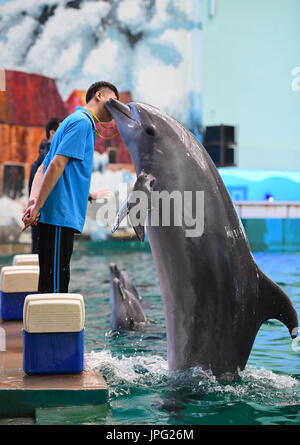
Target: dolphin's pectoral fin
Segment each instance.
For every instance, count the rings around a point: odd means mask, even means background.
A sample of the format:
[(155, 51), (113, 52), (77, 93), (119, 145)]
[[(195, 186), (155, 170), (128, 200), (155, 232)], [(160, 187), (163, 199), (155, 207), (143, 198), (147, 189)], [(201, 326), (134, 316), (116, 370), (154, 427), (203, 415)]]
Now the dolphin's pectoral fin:
[(139, 241), (144, 242), (145, 236), (145, 231), (144, 226), (139, 224), (137, 225), (132, 224), (133, 227), (137, 237)]
[(124, 201), (120, 207), (113, 225), (112, 229), (111, 230), (113, 234), (119, 227), (124, 218), (128, 215), (129, 211), (129, 205), (130, 197), (131, 195), (129, 194), (125, 201)]
[(145, 237), (145, 229), (144, 229), (148, 213), (151, 207), (151, 193), (153, 189), (155, 182), (155, 178), (150, 174), (146, 174), (143, 170), (139, 175), (134, 185), (133, 190), (130, 196), (129, 205), (129, 219), (134, 229), (138, 239), (143, 242)]
[(138, 239), (143, 242), (145, 237), (145, 232), (144, 228), (147, 215), (150, 209), (151, 196), (150, 195), (154, 185), (155, 179), (152, 175), (141, 172), (135, 183), (132, 191), (119, 209), (115, 222), (111, 232), (115, 232), (124, 218), (128, 215), (131, 224), (134, 229)]
[(144, 242), (145, 236), (145, 230), (144, 226), (145, 226), (146, 219), (149, 209), (148, 202), (148, 198), (146, 194), (145, 197), (147, 197), (140, 200), (134, 193), (133, 198), (130, 202), (129, 207), (129, 220), (134, 230), (139, 241)]
[(259, 280), (259, 307), (262, 323), (269, 319), (276, 319), (285, 324), (289, 331), (291, 338), (297, 337), (298, 331), (298, 318), (297, 313), (291, 301), (286, 293), (272, 280), (261, 271), (259, 270), (260, 279)]

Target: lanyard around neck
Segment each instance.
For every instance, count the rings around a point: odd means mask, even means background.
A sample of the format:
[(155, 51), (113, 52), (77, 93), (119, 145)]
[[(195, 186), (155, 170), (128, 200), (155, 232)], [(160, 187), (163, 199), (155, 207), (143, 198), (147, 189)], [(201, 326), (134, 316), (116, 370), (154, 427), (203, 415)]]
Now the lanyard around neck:
[[(108, 139), (112, 139), (118, 135), (119, 135), (119, 133), (118, 131), (114, 134), (111, 136), (104, 136), (100, 134), (99, 130), (95, 127), (95, 131), (96, 133), (100, 138), (108, 140)], [(107, 127), (102, 124), (99, 119), (93, 112), (93, 111), (88, 108), (86, 108), (92, 115), (96, 120), (98, 122), (99, 122), (102, 127), (106, 129), (114, 128), (116, 127)]]

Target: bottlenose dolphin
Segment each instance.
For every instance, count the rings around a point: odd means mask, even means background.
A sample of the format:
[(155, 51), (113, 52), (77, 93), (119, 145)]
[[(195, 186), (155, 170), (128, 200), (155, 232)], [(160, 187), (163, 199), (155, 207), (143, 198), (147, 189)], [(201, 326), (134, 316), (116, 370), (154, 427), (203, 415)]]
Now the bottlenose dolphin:
[[(112, 292), (113, 288), (112, 284), (114, 278), (118, 278), (125, 289), (128, 291), (140, 302), (142, 301), (142, 297), (140, 295), (134, 282), (132, 281), (124, 270), (120, 270), (116, 264), (114, 263), (110, 263), (109, 267), (110, 273), (110, 285), (111, 283), (110, 289)], [(110, 300), (111, 302), (111, 298), (110, 296)]]
[(127, 289), (122, 284), (120, 279), (116, 278), (113, 278), (111, 286), (111, 301), (112, 311), (110, 321), (111, 329), (120, 331), (129, 330), (138, 330), (144, 327), (146, 322), (146, 318), (144, 314), (143, 310), (138, 299)]
[[(286, 325), (292, 338), (297, 337), (298, 327), (297, 314), (289, 298), (282, 289), (259, 269), (253, 257), (241, 222), (225, 186), (214, 164), (205, 149), (192, 134), (176, 120), (152, 106), (133, 102), (126, 105), (111, 98), (106, 104), (131, 155), (138, 177), (134, 190), (146, 190), (150, 197), (154, 192), (193, 191), (204, 191), (204, 230), (197, 236), (188, 236), (185, 225), (178, 226), (174, 223), (177, 216), (171, 207), (171, 219), (169, 227), (165, 226), (159, 218), (159, 224), (150, 225), (154, 208), (152, 203), (146, 208), (147, 232), (158, 275), (164, 306), (167, 333), (168, 365), (170, 370), (184, 370), (188, 368), (198, 366), (213, 373), (220, 380), (233, 381), (245, 367), (259, 328), (268, 319), (277, 319)], [(135, 228), (138, 238), (143, 239), (143, 224)], [(132, 201), (128, 199), (128, 209), (132, 208)], [(196, 202), (193, 197), (192, 208)]]

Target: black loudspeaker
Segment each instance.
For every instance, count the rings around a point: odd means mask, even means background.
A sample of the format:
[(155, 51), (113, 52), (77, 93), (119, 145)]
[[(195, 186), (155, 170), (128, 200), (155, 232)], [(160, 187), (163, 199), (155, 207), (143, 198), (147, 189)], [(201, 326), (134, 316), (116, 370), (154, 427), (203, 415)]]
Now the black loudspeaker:
[(219, 125), (221, 126), (210, 126), (206, 127), (205, 135), (204, 139), (207, 144), (219, 144), (222, 139), (223, 139), (225, 145), (228, 145), (235, 144), (235, 128), (232, 126)]
[[(218, 166), (221, 166), (221, 153), (220, 146), (218, 145), (210, 145), (205, 147), (208, 153), (212, 159), (214, 163)], [(224, 161), (223, 165), (226, 166), (233, 166), (234, 164), (234, 150), (233, 148), (225, 147), (224, 150)]]
[(235, 127), (231, 126), (220, 125), (218, 126), (210, 126), (206, 127), (204, 134), (203, 140), (203, 144), (207, 151), (210, 156), (217, 167), (228, 166), (234, 166), (234, 150), (233, 146), (236, 145), (235, 140)]
[(3, 163), (2, 166), (2, 188), (1, 186), (2, 191), (2, 195), (7, 196), (12, 199), (18, 198), (22, 196), (24, 192), (25, 168), (24, 164), (12, 163)]

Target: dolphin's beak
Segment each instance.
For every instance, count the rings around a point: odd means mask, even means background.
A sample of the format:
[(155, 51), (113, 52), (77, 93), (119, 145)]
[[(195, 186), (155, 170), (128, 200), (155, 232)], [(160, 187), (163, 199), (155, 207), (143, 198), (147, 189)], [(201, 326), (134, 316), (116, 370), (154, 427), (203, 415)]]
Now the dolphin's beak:
[(119, 270), (116, 264), (114, 263), (110, 263), (109, 268), (111, 273), (115, 275), (115, 276), (119, 276)]
[[(138, 114), (133, 103), (127, 104), (127, 105), (115, 99), (110, 99), (105, 102), (105, 106), (108, 111), (111, 115), (115, 122), (117, 128), (122, 138), (125, 143), (135, 166), (137, 172), (141, 172), (140, 162), (141, 154), (139, 149), (136, 143), (136, 139), (140, 132), (134, 132), (141, 127), (141, 122), (139, 121)], [(126, 205), (123, 210), (126, 211)]]
[(131, 112), (131, 110), (129, 106), (115, 99), (109, 99), (109, 100), (105, 102), (105, 106), (110, 113), (113, 117), (115, 119), (120, 113), (126, 116), (130, 119), (132, 119)]

